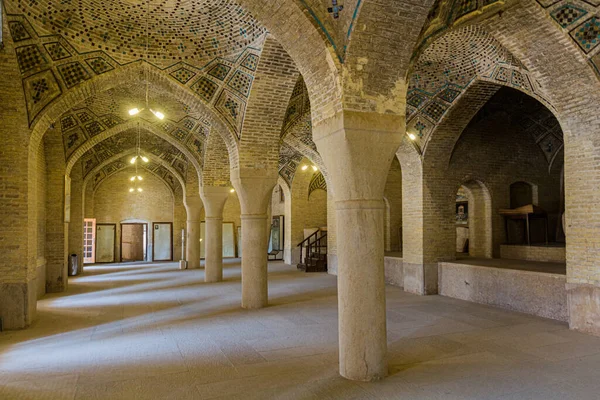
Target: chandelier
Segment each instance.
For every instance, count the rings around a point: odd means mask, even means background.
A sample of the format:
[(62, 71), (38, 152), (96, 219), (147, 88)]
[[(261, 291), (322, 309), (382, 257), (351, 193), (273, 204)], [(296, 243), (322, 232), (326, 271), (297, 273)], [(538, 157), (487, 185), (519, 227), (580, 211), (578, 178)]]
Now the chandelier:
[(144, 156), (141, 152), (140, 139), (141, 136), (139, 122), (138, 123), (138, 130), (137, 141), (136, 154), (130, 161), (130, 163), (135, 165), (135, 175), (129, 179), (132, 185), (129, 190), (130, 194), (136, 192), (141, 193), (143, 190), (140, 184), (142, 180), (143, 182), (143, 178), (138, 172), (138, 160), (140, 160), (144, 163), (148, 163), (149, 161), (148, 157)]
[[(145, 108), (141, 108), (135, 107), (129, 110), (129, 115), (134, 116), (147, 109), (157, 118), (162, 121), (165, 117), (165, 116), (162, 112), (154, 110), (149, 107), (149, 82), (148, 65), (145, 70), (145, 80), (146, 84), (145, 93)], [(149, 20), (150, 4), (150, 0), (147, 0), (146, 14), (145, 29), (146, 40), (145, 47), (145, 55), (146, 63), (148, 63), (149, 55)]]

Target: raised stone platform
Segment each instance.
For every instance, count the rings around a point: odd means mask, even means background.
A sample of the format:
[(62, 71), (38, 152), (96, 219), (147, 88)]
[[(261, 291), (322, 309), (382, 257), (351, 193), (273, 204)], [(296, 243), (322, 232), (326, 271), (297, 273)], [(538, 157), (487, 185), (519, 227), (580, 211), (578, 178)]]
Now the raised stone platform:
[(453, 262), (439, 262), (439, 291), (440, 295), (494, 306), (561, 321), (568, 321), (566, 278), (561, 264), (545, 263), (533, 263), (525, 261), (519, 261), (520, 269), (513, 269), (515, 263), (510, 260), (491, 259), (493, 260), (467, 259)]
[(400, 253), (386, 253), (384, 260), (385, 275), (385, 279), (386, 283), (395, 286), (403, 288), (404, 284), (404, 272), (402, 254)]
[(501, 245), (501, 249), (500, 251), (502, 259), (525, 260), (530, 261), (551, 262), (564, 263), (566, 260), (566, 250), (564, 245), (559, 244), (557, 245), (533, 245), (529, 246), (525, 245)]

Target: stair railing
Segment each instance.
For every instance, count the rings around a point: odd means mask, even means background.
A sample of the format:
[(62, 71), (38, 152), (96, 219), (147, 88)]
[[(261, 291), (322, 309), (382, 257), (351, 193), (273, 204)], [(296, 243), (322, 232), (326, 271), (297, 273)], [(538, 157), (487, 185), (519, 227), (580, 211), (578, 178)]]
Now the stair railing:
[[(323, 232), (319, 229), (298, 244), (298, 247), (300, 247), (300, 263), (306, 265), (307, 265), (307, 260), (310, 260), (313, 254), (318, 253), (319, 257), (323, 254), (327, 255), (327, 240), (326, 242), (327, 233), (325, 233), (319, 237), (318, 234)], [(306, 246), (306, 254), (304, 254), (304, 249)], [(325, 248), (325, 253), (321, 252)]]

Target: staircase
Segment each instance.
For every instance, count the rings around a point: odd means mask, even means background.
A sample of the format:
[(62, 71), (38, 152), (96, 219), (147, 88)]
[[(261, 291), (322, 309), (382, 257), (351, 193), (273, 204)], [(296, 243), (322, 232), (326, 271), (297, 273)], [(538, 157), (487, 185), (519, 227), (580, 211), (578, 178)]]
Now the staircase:
[(297, 245), (300, 247), (300, 262), (297, 266), (298, 269), (307, 272), (327, 272), (327, 232), (318, 230)]

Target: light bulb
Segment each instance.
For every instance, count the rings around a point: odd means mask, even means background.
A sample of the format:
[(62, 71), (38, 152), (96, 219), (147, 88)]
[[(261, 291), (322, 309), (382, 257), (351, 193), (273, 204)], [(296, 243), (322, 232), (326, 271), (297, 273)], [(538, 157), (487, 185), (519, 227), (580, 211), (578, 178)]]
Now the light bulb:
[(149, 161), (149, 160), (146, 156), (142, 156), (141, 158), (144, 163), (150, 162)]
[(142, 188), (138, 188), (137, 190), (138, 192), (142, 192), (144, 190)]
[(316, 171), (314, 172), (318, 171), (318, 167), (317, 167), (313, 165), (312, 167), (313, 171)]
[(142, 176), (137, 176), (137, 178), (140, 182), (141, 181), (143, 180)]
[(132, 192), (134, 192), (134, 188), (130, 188), (129, 190), (130, 194)]
[(131, 164), (134, 164), (136, 161), (138, 157), (139, 156), (134, 156), (130, 161)]
[(409, 133), (408, 135), (411, 141), (412, 139), (412, 141), (416, 140), (416, 135), (412, 134), (414, 133)]
[(309, 168), (308, 167), (307, 165), (303, 165), (301, 169), (303, 170), (301, 171), (305, 171)]
[(133, 177), (131, 177), (130, 180), (131, 181), (133, 182), (136, 178), (135, 176)]
[(129, 115), (132, 116), (136, 115), (141, 111), (138, 108), (134, 108), (129, 110)]
[(165, 118), (165, 115), (162, 113), (158, 111), (155, 111), (151, 109), (150, 110), (157, 118), (161, 120)]
[(235, 191), (236, 190), (232, 188), (231, 190), (230, 188), (230, 193), (234, 193)]

